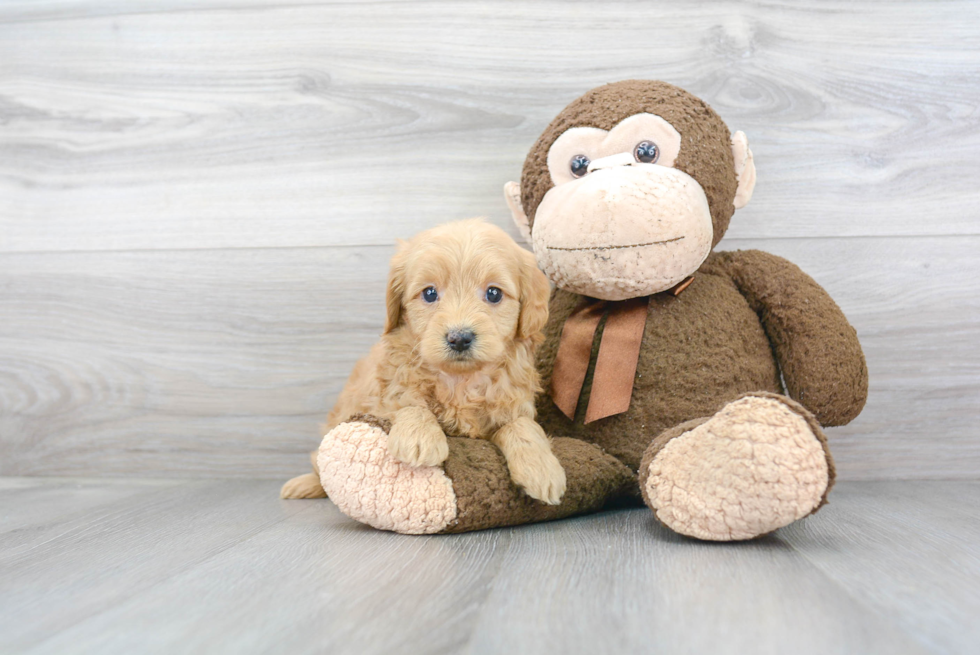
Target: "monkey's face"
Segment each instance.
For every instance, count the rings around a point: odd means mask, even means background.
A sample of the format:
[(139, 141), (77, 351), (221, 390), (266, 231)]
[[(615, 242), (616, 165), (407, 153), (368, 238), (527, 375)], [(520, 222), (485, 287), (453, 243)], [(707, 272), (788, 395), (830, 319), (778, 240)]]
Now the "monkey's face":
[(681, 136), (666, 120), (651, 114), (638, 114), (626, 119), (609, 131), (582, 126), (565, 131), (548, 151), (547, 165), (553, 186), (544, 196), (536, 211), (531, 240), (539, 265), (559, 287), (576, 293), (613, 301), (648, 295), (671, 288), (698, 268), (711, 250), (713, 232), (712, 217), (704, 191), (694, 178), (672, 167), (681, 147)]
[(627, 81), (596, 88), (568, 106), (543, 133), (525, 161), (523, 187), (511, 182), (504, 189), (516, 223), (533, 247), (539, 266), (559, 288), (603, 300), (620, 300), (649, 295), (672, 288), (696, 271), (723, 235), (733, 211), (747, 203), (754, 187), (755, 169), (745, 136), (739, 131), (732, 136), (722, 121), (703, 101), (682, 90), (661, 82)]

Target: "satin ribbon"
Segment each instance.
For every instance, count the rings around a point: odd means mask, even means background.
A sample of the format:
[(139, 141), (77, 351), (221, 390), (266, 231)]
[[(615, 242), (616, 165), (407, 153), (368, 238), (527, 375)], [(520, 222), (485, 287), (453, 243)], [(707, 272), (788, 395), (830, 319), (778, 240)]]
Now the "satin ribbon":
[[(574, 418), (589, 365), (595, 333), (603, 316), (608, 314), (599, 347), (590, 395), (585, 417), (585, 424), (628, 411), (642, 339), (649, 310), (649, 296), (615, 302), (584, 298), (565, 322), (553, 367), (551, 393), (558, 408), (570, 419)], [(694, 278), (688, 278), (667, 292), (676, 296), (689, 286)]]

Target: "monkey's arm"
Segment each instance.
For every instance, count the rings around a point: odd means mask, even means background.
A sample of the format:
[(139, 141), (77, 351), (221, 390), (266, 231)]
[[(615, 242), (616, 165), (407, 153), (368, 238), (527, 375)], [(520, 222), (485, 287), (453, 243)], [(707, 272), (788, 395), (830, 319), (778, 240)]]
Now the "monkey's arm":
[(774, 349), (789, 395), (812, 411), (822, 426), (846, 425), (859, 414), (866, 402), (868, 387), (868, 374), (865, 359), (855, 331), (828, 293), (794, 264), (777, 256), (756, 250), (717, 253), (716, 263), (725, 270), (760, 318)]

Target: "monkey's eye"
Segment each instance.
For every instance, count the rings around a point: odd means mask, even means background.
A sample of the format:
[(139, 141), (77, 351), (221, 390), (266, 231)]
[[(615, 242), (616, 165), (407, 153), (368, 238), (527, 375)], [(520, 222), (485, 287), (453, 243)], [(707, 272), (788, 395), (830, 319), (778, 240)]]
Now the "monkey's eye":
[(587, 156), (581, 154), (573, 156), (570, 162), (570, 170), (573, 177), (578, 178), (583, 177), (588, 171), (588, 167), (591, 162)]
[(489, 303), (494, 304), (498, 303), (502, 300), (503, 296), (502, 290), (495, 286), (491, 286), (487, 288), (486, 295), (486, 299)]
[(642, 163), (655, 163), (659, 159), (660, 151), (658, 146), (651, 141), (646, 141), (646, 140), (637, 144), (633, 152), (636, 161)]
[(433, 303), (437, 301), (439, 296), (437, 291), (434, 286), (429, 286), (423, 290), (421, 296), (423, 300), (427, 303)]

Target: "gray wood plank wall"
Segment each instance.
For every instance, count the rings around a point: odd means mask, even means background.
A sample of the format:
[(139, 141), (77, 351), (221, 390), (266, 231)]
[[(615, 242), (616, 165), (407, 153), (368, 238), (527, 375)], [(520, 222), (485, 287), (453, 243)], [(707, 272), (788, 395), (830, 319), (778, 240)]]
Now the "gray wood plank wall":
[(871, 370), (871, 398), (861, 418), (829, 434), (843, 479), (976, 478), (980, 469), (980, 76), (980, 4), (968, 2), (695, 2), (326, 2), (289, 4), (255, 0), (11, 1), (0, 3), (0, 475), (285, 476), (304, 469), (321, 422), (356, 358), (375, 340), (381, 327), (384, 278), (393, 240), (447, 220), (479, 215), (510, 228), (500, 187), (518, 176), (528, 146), (563, 105), (595, 84), (629, 78), (661, 78), (697, 92), (751, 140), (760, 176), (753, 202), (737, 214), (721, 249), (759, 247), (793, 259), (830, 291), (860, 331)]

